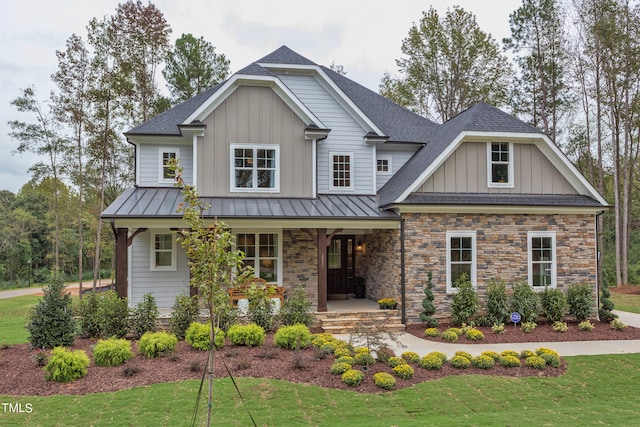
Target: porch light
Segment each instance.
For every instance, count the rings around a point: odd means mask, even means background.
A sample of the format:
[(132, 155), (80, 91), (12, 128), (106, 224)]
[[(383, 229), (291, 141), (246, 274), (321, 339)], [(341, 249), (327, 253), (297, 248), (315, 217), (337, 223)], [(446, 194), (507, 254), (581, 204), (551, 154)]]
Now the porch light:
[(360, 253), (364, 253), (366, 249), (364, 242), (358, 241), (356, 245), (356, 252)]

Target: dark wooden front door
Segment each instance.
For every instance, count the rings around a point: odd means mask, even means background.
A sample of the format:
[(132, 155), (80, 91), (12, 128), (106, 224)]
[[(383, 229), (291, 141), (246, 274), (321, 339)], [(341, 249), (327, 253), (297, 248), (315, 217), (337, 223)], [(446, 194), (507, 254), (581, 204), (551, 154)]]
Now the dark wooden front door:
[(327, 249), (327, 292), (329, 295), (334, 294), (342, 294), (355, 293), (355, 240), (354, 236), (343, 236), (334, 236)]

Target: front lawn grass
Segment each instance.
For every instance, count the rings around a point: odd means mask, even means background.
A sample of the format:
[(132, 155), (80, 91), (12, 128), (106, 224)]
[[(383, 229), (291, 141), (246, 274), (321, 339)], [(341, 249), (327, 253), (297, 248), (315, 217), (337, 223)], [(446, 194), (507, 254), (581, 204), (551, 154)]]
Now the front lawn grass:
[(611, 300), (615, 305), (615, 310), (619, 310), (634, 313), (640, 314), (640, 295), (626, 294), (622, 294), (611, 292)]
[[(279, 426), (317, 425), (322, 426), (346, 425), (353, 426), (419, 426), (426, 425), (451, 426), (538, 425), (542, 426), (589, 425), (635, 425), (640, 411), (640, 401), (637, 397), (637, 385), (640, 380), (640, 354), (580, 356), (566, 358), (570, 368), (562, 377), (516, 378), (472, 375), (451, 377), (419, 384), (410, 388), (372, 395), (257, 378), (238, 378), (237, 382), (249, 409), (258, 425)], [(80, 396), (25, 397), (17, 398), (0, 396), (1, 402), (32, 404), (32, 413), (9, 413), (0, 411), (0, 423), (4, 426), (64, 426), (73, 425), (96, 426), (190, 426), (199, 381), (189, 380), (109, 393)], [(214, 425), (229, 426), (248, 426), (251, 422), (229, 379), (220, 379), (215, 382)], [(203, 425), (207, 403), (202, 399), (197, 425)]]
[[(10, 298), (0, 299), (0, 344), (19, 344), (28, 342), (28, 332), (25, 327), (27, 322), (28, 316), (32, 307), (36, 304), (41, 297), (32, 295)], [(0, 407), (0, 414), (2, 413)]]

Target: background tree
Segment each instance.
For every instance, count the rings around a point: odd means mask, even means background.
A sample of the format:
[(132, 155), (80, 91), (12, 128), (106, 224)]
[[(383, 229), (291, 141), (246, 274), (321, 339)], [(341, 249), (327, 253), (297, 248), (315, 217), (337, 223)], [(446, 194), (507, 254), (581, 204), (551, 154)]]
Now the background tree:
[(505, 47), (513, 51), (520, 69), (520, 75), (515, 80), (511, 105), (516, 115), (523, 116), (534, 125), (542, 129), (552, 140), (556, 141), (561, 117), (567, 113), (571, 105), (571, 98), (566, 84), (565, 67), (567, 56), (562, 15), (558, 0), (523, 0), (522, 6), (510, 15), (511, 38), (504, 39)]
[(387, 74), (383, 78), (379, 87), (382, 95), (426, 117), (439, 121), (446, 121), (478, 102), (483, 101), (499, 107), (506, 103), (508, 83), (512, 72), (511, 66), (506, 57), (501, 54), (499, 46), (491, 36), (480, 29), (473, 14), (457, 6), (448, 10), (442, 20), (433, 6), (428, 12), (424, 12), (421, 20), (410, 28), (408, 37), (403, 40), (402, 53), (406, 56), (396, 62), (403, 77), (396, 79)]
[(229, 69), (230, 61), (222, 54), (216, 54), (214, 46), (202, 37), (196, 38), (191, 34), (184, 34), (176, 40), (173, 50), (167, 51), (165, 67), (162, 73), (175, 103), (180, 103), (196, 95), (226, 79), (229, 75)]

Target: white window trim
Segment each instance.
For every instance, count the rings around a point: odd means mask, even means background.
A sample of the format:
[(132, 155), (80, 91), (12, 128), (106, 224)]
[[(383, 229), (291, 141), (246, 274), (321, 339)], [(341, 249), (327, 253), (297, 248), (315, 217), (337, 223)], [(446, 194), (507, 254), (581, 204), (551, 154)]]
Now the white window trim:
[(493, 141), (488, 143), (487, 144), (487, 184), (489, 188), (514, 188), (514, 150), (512, 142), (508, 142), (509, 163), (508, 164), (508, 181), (504, 183), (500, 183), (492, 182), (492, 149), (491, 144), (503, 144), (507, 142), (501, 141)]
[[(279, 286), (283, 286), (283, 249), (282, 230), (264, 229), (233, 229), (234, 242), (237, 242), (237, 234), (252, 234), (256, 235), (257, 249), (259, 249), (259, 234), (274, 234), (278, 236), (277, 261), (277, 274), (278, 280), (275, 282), (268, 282)], [(258, 267), (255, 277), (259, 277), (259, 263), (254, 263)], [(260, 257), (254, 257), (256, 261), (260, 259)]]
[[(376, 173), (377, 175), (384, 176), (389, 176), (393, 175), (392, 160), (392, 156), (390, 155), (378, 155), (376, 159), (375, 167)], [(379, 160), (386, 160), (388, 164), (388, 171), (378, 171), (377, 166), (378, 159)]]
[[(329, 152), (329, 187), (331, 191), (354, 191), (355, 171), (355, 160), (353, 152), (343, 152), (336, 151), (332, 152)], [(334, 186), (333, 181), (334, 166), (333, 157), (337, 155), (340, 156), (350, 156), (350, 186), (346, 187)]]
[(159, 159), (158, 164), (159, 168), (158, 177), (158, 182), (164, 184), (168, 183), (173, 184), (174, 180), (173, 178), (169, 179), (164, 179), (164, 170), (163, 157), (164, 153), (174, 153), (178, 161), (180, 158), (180, 147), (162, 147), (162, 146), (158, 148), (158, 155)]
[(552, 288), (557, 288), (557, 258), (556, 235), (556, 231), (529, 231), (527, 237), (528, 259), (528, 281), (531, 287), (535, 290), (544, 290), (545, 286), (534, 286), (533, 281), (532, 238), (551, 238), (552, 253), (551, 266), (551, 284), (547, 287)]
[[(177, 271), (177, 246), (175, 236), (175, 234), (170, 232), (157, 231), (150, 233), (150, 271)], [(171, 266), (161, 266), (159, 267), (155, 265), (155, 258), (156, 254), (155, 243), (155, 239), (157, 235), (171, 235), (172, 246), (171, 251)]]
[(475, 289), (477, 280), (477, 261), (476, 238), (476, 231), (446, 231), (446, 294), (454, 294), (458, 292), (458, 289), (454, 287), (451, 278), (451, 237), (471, 237), (472, 241), (472, 252), (471, 275), (470, 280)]
[[(230, 192), (274, 193), (280, 193), (280, 146), (276, 144), (230, 144)], [(260, 188), (256, 187), (248, 188), (239, 188), (235, 186), (235, 149), (253, 149), (255, 151), (262, 149), (275, 150), (275, 182), (273, 188)], [(254, 172), (254, 185), (256, 184), (257, 174)], [(253, 170), (257, 172), (257, 165)]]

